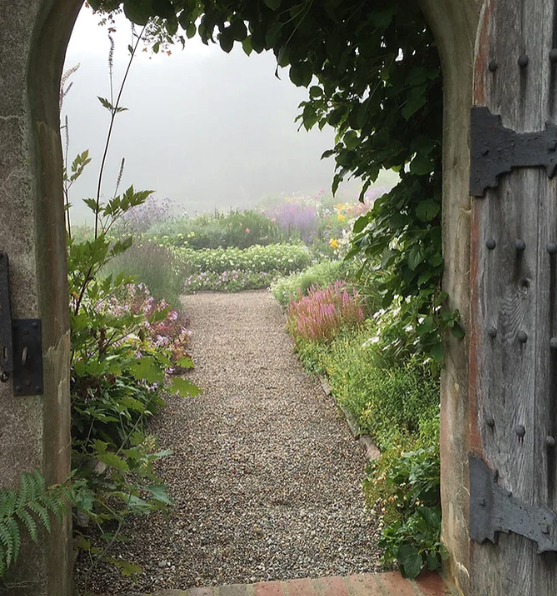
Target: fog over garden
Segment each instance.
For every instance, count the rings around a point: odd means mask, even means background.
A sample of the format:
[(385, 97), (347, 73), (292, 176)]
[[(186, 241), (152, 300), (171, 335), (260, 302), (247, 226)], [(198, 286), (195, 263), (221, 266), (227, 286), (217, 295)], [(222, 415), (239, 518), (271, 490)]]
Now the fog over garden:
[[(301, 194), (312, 197), (322, 189), (330, 190), (334, 167), (333, 159), (320, 160), (321, 154), (334, 145), (334, 129), (297, 130), (298, 104), (307, 97), (307, 89), (295, 87), (289, 80), (287, 69), (275, 76), (276, 64), (274, 56), (269, 53), (247, 55), (238, 47), (227, 55), (216, 45), (204, 46), (197, 37), (187, 41), (184, 51), (180, 45), (171, 48), (171, 53), (139, 52), (132, 65), (120, 104), (129, 109), (117, 116), (107, 164), (103, 196), (111, 196), (122, 158), (126, 160), (122, 189), (132, 184), (139, 189), (153, 189), (157, 198), (170, 198), (181, 212), (193, 213), (221, 209), (253, 207), (268, 198)], [(95, 196), (98, 170), (109, 123), (109, 115), (97, 98), (110, 96), (108, 57), (110, 48), (107, 27), (98, 27), (99, 17), (85, 6), (75, 26), (66, 59), (66, 69), (81, 65), (69, 80), (73, 84), (63, 103), (62, 118), (69, 117), (69, 159), (88, 148), (92, 161), (71, 191), (72, 217), (78, 224), (88, 215), (80, 199)], [(122, 17), (115, 24), (114, 85), (116, 94), (125, 71), (131, 34), (129, 23)], [(339, 199), (354, 199), (360, 186), (353, 181), (342, 185), (338, 193)], [(377, 184), (385, 187), (384, 179)]]

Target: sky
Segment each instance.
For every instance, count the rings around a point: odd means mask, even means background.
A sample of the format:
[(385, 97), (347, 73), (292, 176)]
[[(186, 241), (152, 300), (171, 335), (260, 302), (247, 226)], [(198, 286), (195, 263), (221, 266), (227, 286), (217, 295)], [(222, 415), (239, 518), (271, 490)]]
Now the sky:
[[(287, 70), (279, 71), (280, 80), (275, 76), (276, 62), (272, 53), (245, 55), (240, 46), (227, 55), (217, 44), (207, 47), (197, 38), (187, 40), (185, 50), (179, 45), (173, 47), (171, 55), (138, 52), (130, 70), (120, 105), (129, 109), (117, 115), (103, 179), (102, 195), (109, 198), (113, 196), (122, 158), (126, 163), (119, 192), (133, 184), (137, 190), (151, 189), (159, 199), (170, 198), (180, 211), (190, 214), (217, 209), (250, 208), (269, 198), (296, 195), (314, 196), (323, 188), (329, 191), (334, 171), (334, 160), (320, 160), (321, 153), (334, 145), (334, 129), (305, 131), (294, 121), (299, 112), (298, 104), (307, 98), (307, 89), (295, 87), (289, 80)], [(67, 80), (73, 84), (63, 101), (62, 124), (68, 119), (69, 146), (68, 157), (70, 163), (75, 155), (88, 148), (92, 161), (70, 191), (73, 222), (82, 223), (88, 212), (80, 199), (95, 196), (99, 169), (109, 126), (109, 114), (97, 97), (111, 97), (108, 58), (110, 46), (106, 27), (98, 26), (99, 18), (84, 6), (75, 26), (66, 56), (66, 70), (79, 64), (79, 69)], [(116, 21), (113, 86), (116, 94), (125, 71), (129, 55), (127, 47), (131, 40), (130, 24), (123, 16)], [(353, 198), (359, 193), (358, 181), (340, 187), (339, 198)]]

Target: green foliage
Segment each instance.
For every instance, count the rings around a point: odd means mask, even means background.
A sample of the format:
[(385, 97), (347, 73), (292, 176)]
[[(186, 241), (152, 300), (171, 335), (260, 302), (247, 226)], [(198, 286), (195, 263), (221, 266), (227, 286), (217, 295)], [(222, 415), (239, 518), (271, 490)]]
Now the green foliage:
[(147, 286), (151, 294), (157, 298), (164, 299), (175, 307), (179, 307), (184, 280), (190, 274), (190, 270), (186, 263), (177, 259), (170, 249), (156, 242), (142, 240), (133, 243), (128, 250), (116, 257), (102, 269), (101, 274), (104, 278), (111, 274), (114, 278), (121, 274), (134, 277), (136, 283), (141, 283)]
[(300, 293), (305, 296), (313, 285), (322, 287), (333, 283), (338, 280), (345, 280), (349, 268), (345, 262), (338, 260), (324, 260), (301, 271), (278, 279), (271, 285), (271, 290), (275, 298), (283, 307), (287, 307), (292, 298), (296, 297)]
[(220, 273), (212, 272), (204, 272), (192, 275), (187, 278), (183, 290), (185, 294), (194, 293), (200, 291), (232, 292), (262, 289), (268, 288), (278, 274), (275, 272), (261, 272), (241, 271), (231, 270), (233, 271)]
[(44, 478), (37, 470), (32, 473), (21, 474), (19, 490), (0, 490), (0, 579), (5, 578), (9, 567), (17, 561), (20, 552), (21, 542), (21, 529), (24, 528), (33, 541), (37, 543), (41, 529), (51, 532), (51, 516), (55, 516), (60, 522), (74, 500), (74, 494), (69, 483), (60, 485), (46, 486)]
[[(381, 455), (380, 459), (370, 463), (364, 485), (370, 505), (381, 508), (386, 526), (383, 530), (379, 544), (384, 550), (384, 562), (388, 564), (396, 562), (404, 576), (412, 578), (416, 577), (424, 566), (433, 571), (440, 567), (442, 559), (446, 558), (446, 551), (440, 540), (441, 524), (439, 455), (437, 445), (426, 447), (420, 447), (412, 451), (405, 451), (399, 446), (395, 446)], [(414, 446), (418, 445), (421, 441), (414, 441)]]
[(362, 428), (370, 434), (381, 450), (388, 448), (402, 435), (412, 436), (419, 433), (421, 422), (435, 417), (438, 412), (439, 402), (439, 380), (432, 376), (430, 369), (416, 358), (401, 357), (394, 365), (383, 369), (377, 356), (377, 345), (366, 343), (371, 331), (376, 332), (372, 321), (367, 321), (363, 329), (356, 333), (343, 333), (333, 342), (328, 351), (321, 359), (321, 364), (328, 377), (331, 388), (338, 401), (350, 409), (358, 419)]
[[(111, 562), (125, 575), (134, 575), (142, 570), (131, 562), (110, 558), (109, 551), (115, 541), (123, 540), (122, 529), (128, 517), (167, 508), (172, 502), (165, 487), (154, 472), (154, 464), (171, 452), (159, 449), (155, 438), (144, 434), (144, 422), (163, 405), (162, 388), (184, 395), (196, 395), (199, 389), (185, 379), (176, 379), (168, 385), (167, 378), (171, 371), (180, 372), (192, 366), (191, 360), (182, 352), (188, 337), (179, 313), (171, 310), (167, 302), (157, 302), (143, 286), (136, 288), (129, 273), (134, 259), (124, 257), (133, 244), (132, 236), (117, 235), (119, 226), (126, 215), (144, 205), (152, 191), (136, 191), (132, 186), (120, 195), (118, 189), (124, 165), (123, 160), (112, 200), (101, 202), (103, 174), (116, 115), (126, 109), (119, 106), (124, 84), (141, 37), (134, 33), (134, 46), (129, 46), (130, 60), (116, 99), (113, 94), (112, 54), (109, 55), (111, 90), (110, 100), (99, 97), (99, 101), (110, 113), (110, 124), (98, 178), (96, 198), (83, 199), (94, 215), (94, 228), (72, 236), (69, 206), (69, 189), (89, 162), (88, 151), (79, 155), (69, 168), (67, 164), (69, 138), (66, 118), (66, 167), (64, 172), (68, 241), (68, 278), (70, 299), (72, 431), (72, 458), (74, 487), (78, 487), (72, 502), (77, 512), (74, 527), (94, 526), (93, 532), (77, 530), (77, 546), (89, 559), (83, 584), (86, 593), (91, 574), (100, 560)], [(165, 249), (155, 244), (148, 247), (156, 255), (134, 254), (136, 267), (159, 292), (168, 291), (169, 280), (176, 282), (177, 275)], [(34, 540), (37, 534), (33, 519), (16, 511), (7, 519), (11, 530), (15, 527), (9, 520), (16, 516), (23, 520)], [(13, 545), (6, 541), (8, 559), (13, 558)], [(46, 524), (42, 511), (32, 508)], [(178, 285), (172, 298), (178, 301)], [(89, 534), (96, 534), (96, 540), (89, 540)], [(0, 548), (0, 572), (2, 561), (2, 548)], [(165, 267), (157, 271), (163, 259)], [(0, 516), (0, 547), (2, 542)]]
[(306, 247), (302, 245), (280, 244), (279, 245), (253, 246), (244, 250), (235, 248), (208, 250), (210, 249), (196, 250), (188, 248), (175, 249), (175, 255), (195, 272), (201, 273), (205, 272), (218, 273), (237, 271), (242, 271), (255, 273), (270, 272), (281, 274), (286, 274), (303, 269), (309, 265), (311, 257)]
[[(166, 320), (169, 308), (150, 308), (147, 312), (132, 302), (120, 307), (134, 278), (121, 273), (102, 277), (101, 273), (113, 260), (127, 251), (132, 244), (132, 237), (113, 240), (108, 233), (121, 216), (135, 206), (142, 205), (150, 192), (135, 192), (131, 186), (123, 195), (115, 197), (103, 205), (92, 199), (84, 201), (93, 210), (98, 225), (93, 235), (80, 241), (68, 238), (68, 275), (70, 296), (72, 432), (72, 462), (77, 480), (83, 487), (75, 504), (80, 515), (86, 517), (98, 528), (105, 547), (93, 546), (83, 534), (78, 542), (79, 548), (91, 557), (89, 575), (99, 560), (112, 561), (125, 574), (134, 574), (140, 570), (129, 562), (111, 560), (108, 553), (113, 542), (121, 539), (121, 529), (127, 517), (166, 508), (170, 503), (165, 487), (153, 472), (153, 463), (170, 452), (158, 450), (155, 439), (143, 434), (144, 422), (164, 404), (160, 390), (164, 387), (168, 368), (178, 364), (184, 369), (192, 365), (189, 359), (181, 358), (177, 363), (174, 351), (153, 343), (148, 330)], [(196, 395), (198, 388), (184, 380), (174, 382), (169, 389), (184, 395)]]
[(202, 215), (192, 218), (182, 218), (166, 224), (160, 229), (154, 227), (149, 233), (160, 243), (173, 246), (184, 246), (194, 249), (238, 248), (243, 249), (256, 245), (264, 245), (280, 243), (285, 237), (279, 226), (264, 215), (252, 210), (232, 211), (228, 213), (217, 211), (209, 215)]

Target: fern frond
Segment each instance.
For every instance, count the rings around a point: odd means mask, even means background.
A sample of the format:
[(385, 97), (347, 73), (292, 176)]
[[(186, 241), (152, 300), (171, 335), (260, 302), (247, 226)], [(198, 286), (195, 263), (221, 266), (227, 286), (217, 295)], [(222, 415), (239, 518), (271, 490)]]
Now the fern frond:
[(20, 532), (18, 524), (14, 518), (15, 517), (10, 517), (5, 520), (5, 525), (9, 538), (8, 542), (6, 562), (8, 566), (18, 558), (20, 545)]
[(15, 505), (17, 500), (17, 495), (14, 491), (8, 490), (0, 492), (0, 520), (9, 516), (13, 515), (15, 509)]
[(30, 474), (22, 474), (18, 491), (8, 490), (0, 490), (0, 578), (4, 577), (7, 570), (18, 558), (21, 544), (20, 526), (25, 529), (33, 541), (37, 543), (39, 526), (44, 528), (47, 532), (51, 532), (51, 514), (57, 517), (61, 522), (68, 509), (68, 504), (73, 502), (73, 494), (72, 489), (64, 484), (46, 487), (44, 478), (37, 470)]
[(38, 498), (38, 502), (44, 506), (57, 518), (59, 522), (63, 522), (63, 517), (66, 512), (66, 506), (64, 502), (59, 495), (59, 488), (55, 495), (46, 493)]
[(27, 504), (27, 508), (35, 514), (40, 520), (45, 529), (50, 533), (51, 529), (51, 526), (49, 514), (46, 508), (38, 502), (32, 502)]
[(32, 477), (28, 474), (22, 474), (20, 480), (20, 484), (19, 491), (17, 495), (16, 508), (22, 508), (30, 498), (33, 498), (34, 494), (34, 483)]
[(5, 521), (0, 522), (0, 546), (2, 546), (4, 551), (4, 557), (8, 558), (8, 553), (11, 558), (12, 549), (12, 537), (7, 526)]
[(37, 526), (35, 521), (25, 508), (21, 508), (16, 511), (16, 515), (20, 522), (25, 526), (31, 537), (35, 543), (38, 539), (37, 530)]
[(35, 483), (38, 488), (38, 492), (43, 493), (45, 492), (45, 482), (44, 477), (40, 473), (38, 470), (34, 470), (32, 474), (33, 479)]
[(4, 548), (1, 543), (0, 546), (0, 578), (2, 578), (5, 574), (7, 570), (7, 566), (5, 560), (5, 552)]

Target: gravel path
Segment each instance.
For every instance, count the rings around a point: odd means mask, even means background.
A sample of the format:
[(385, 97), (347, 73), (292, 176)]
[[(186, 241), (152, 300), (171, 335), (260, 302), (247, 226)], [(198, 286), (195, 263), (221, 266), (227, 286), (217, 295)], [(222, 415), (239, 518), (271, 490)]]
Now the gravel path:
[(284, 331), (284, 314), (267, 291), (233, 294), (202, 293), (185, 297), (184, 306), (192, 322), (192, 352), (197, 367), (190, 378), (202, 388), (204, 394), (194, 399), (171, 399), (152, 429), (159, 437), (162, 447), (174, 450), (174, 456), (164, 461), (161, 473), (177, 505), (168, 520), (157, 514), (140, 520), (126, 533), (133, 539), (121, 549), (122, 556), (139, 564), (144, 571), (134, 585), (109, 567), (100, 566), (90, 587), (106, 594), (167, 588), (184, 589), (197, 585), (214, 585), (379, 571), (377, 542), (379, 521), (364, 510), (361, 486), (366, 460), (330, 398), (325, 398), (318, 380), (304, 372), (293, 353), (291, 341)]

